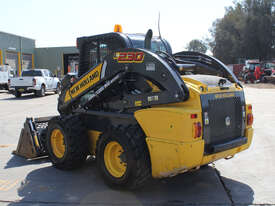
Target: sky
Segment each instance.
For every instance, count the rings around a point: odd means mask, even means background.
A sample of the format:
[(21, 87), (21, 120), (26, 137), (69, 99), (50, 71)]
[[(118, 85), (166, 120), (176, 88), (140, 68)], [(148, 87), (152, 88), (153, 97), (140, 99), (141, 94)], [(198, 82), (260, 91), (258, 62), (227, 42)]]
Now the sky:
[(232, 0), (134, 0), (70, 0), (0, 0), (0, 31), (14, 34), (34, 39), (36, 40), (36, 47), (75, 46), (77, 37), (85, 36), (89, 36), (97, 34), (112, 32), (115, 24), (121, 24), (124, 33), (146, 33), (148, 29), (152, 29), (154, 36), (158, 36), (158, 15), (160, 11), (160, 24), (161, 36), (169, 41), (172, 47), (174, 52), (180, 51), (184, 50), (189, 41), (193, 39), (201, 39), (209, 35), (209, 29), (217, 18), (222, 18), (225, 12), (225, 7), (233, 5)]

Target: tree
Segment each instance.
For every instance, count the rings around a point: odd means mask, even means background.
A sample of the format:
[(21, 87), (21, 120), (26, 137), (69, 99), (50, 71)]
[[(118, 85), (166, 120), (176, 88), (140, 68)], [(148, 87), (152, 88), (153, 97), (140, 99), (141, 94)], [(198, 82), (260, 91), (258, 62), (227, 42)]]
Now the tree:
[(245, 59), (255, 58), (263, 60), (272, 58), (272, 52), (274, 45), (274, 38), (272, 35), (272, 29), (275, 21), (274, 0), (244, 0), (242, 1), (235, 1), (234, 6), (226, 8), (226, 11), (224, 17), (215, 21), (210, 30), (212, 36), (212, 40), (209, 44), (214, 56), (226, 63), (237, 63), (239, 58), (247, 58)]
[(195, 39), (193, 40), (191, 40), (186, 47), (187, 50), (189, 51), (193, 51), (197, 52), (206, 53), (207, 49), (207, 47), (201, 40)]

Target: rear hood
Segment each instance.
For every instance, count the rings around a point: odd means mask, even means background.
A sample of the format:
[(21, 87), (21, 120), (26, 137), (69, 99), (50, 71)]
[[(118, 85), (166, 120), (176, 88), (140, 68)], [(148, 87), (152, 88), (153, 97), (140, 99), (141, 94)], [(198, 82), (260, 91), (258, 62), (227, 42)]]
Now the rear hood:
[(220, 61), (219, 60), (215, 58), (198, 52), (185, 51), (173, 54), (173, 56), (175, 60), (178, 64), (187, 65), (191, 68), (186, 68), (186, 71), (192, 74), (207, 74), (224, 77), (224, 78), (228, 80), (232, 83), (236, 83), (241, 87), (242, 87), (241, 83), (239, 81), (230, 69)]
[(209, 75), (202, 75), (196, 74), (198, 75), (186, 75), (183, 77), (193, 79), (202, 83), (208, 86), (209, 87), (217, 87), (219, 86), (219, 82), (222, 80), (226, 81), (225, 82), (223, 85), (224, 87), (228, 87), (232, 86), (232, 83), (226, 79), (221, 77)]

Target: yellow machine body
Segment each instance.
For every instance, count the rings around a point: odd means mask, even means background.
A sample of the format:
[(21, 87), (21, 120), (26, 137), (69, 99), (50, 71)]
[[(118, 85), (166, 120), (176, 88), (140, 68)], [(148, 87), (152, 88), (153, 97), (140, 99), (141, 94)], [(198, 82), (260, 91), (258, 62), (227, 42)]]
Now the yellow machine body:
[[(205, 144), (201, 134), (201, 136), (194, 139), (194, 131), (193, 124), (199, 121), (202, 125), (202, 111), (201, 107), (200, 94), (211, 93), (219, 93), (216, 98), (226, 97), (230, 97), (234, 91), (239, 91), (243, 89), (235, 85), (232, 86), (222, 94), (219, 87), (207, 88), (207, 86), (199, 82), (192, 79), (182, 77), (188, 87), (191, 95), (187, 101), (180, 103), (158, 106), (148, 109), (139, 110), (135, 112), (135, 117), (142, 128), (146, 135), (146, 140), (150, 154), (152, 170), (152, 176), (155, 178), (160, 178), (173, 176), (215, 161), (219, 159), (231, 157), (240, 152), (246, 149), (250, 146), (253, 134), (253, 128), (250, 126), (246, 126), (245, 135), (248, 139), (247, 143), (238, 147), (224, 151), (209, 155), (204, 155), (204, 148)], [(251, 113), (248, 109), (248, 105), (246, 105), (246, 114)], [(191, 118), (191, 114), (196, 114), (196, 118)]]

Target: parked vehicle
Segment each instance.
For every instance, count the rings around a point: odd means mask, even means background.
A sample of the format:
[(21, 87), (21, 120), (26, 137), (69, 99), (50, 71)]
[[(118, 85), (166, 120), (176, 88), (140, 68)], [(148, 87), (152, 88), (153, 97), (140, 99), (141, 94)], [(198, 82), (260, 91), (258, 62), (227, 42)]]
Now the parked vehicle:
[(243, 67), (242, 78), (245, 84), (246, 83), (253, 83), (257, 81), (255, 74), (255, 71), (256, 67), (260, 66), (260, 64), (259, 60), (246, 60), (245, 62), (245, 66)]
[(54, 76), (50, 70), (46, 69), (33, 69), (31, 70), (23, 70), (22, 74), (20, 77), (12, 78), (10, 82), (10, 90), (16, 97), (20, 97), (22, 93), (33, 93), (37, 96), (41, 96), (39, 97), (45, 96), (45, 92), (49, 92), (49, 91), (57, 93), (59, 93), (61, 87), (60, 80)]
[(275, 70), (275, 63), (268, 62), (264, 62), (262, 65), (262, 69), (264, 72), (265, 76), (270, 76), (272, 74), (272, 70)]
[(14, 77), (14, 69), (13, 69), (8, 65), (0, 65), (0, 89), (10, 90), (9, 89), (9, 83), (11, 82), (9, 82), (12, 77)]

